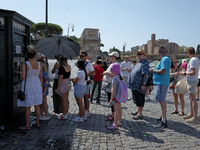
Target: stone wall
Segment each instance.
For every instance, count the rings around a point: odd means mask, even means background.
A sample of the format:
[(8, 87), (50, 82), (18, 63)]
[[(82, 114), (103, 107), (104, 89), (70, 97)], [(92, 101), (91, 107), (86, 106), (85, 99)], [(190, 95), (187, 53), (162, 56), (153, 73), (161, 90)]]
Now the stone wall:
[(101, 42), (100, 36), (99, 29), (97, 29), (85, 28), (81, 36), (80, 46), (81, 48), (80, 52), (83, 52), (84, 51), (88, 53), (88, 55), (90, 62), (92, 62), (96, 61), (96, 58), (99, 54), (100, 56), (100, 40)]

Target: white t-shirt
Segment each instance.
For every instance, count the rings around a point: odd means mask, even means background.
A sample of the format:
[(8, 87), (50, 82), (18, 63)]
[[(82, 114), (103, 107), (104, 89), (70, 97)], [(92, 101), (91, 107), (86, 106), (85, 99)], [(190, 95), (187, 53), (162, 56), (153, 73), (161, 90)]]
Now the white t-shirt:
[(199, 65), (199, 59), (196, 57), (192, 57), (187, 66), (187, 71), (185, 72), (191, 72), (191, 68), (196, 68), (196, 74), (194, 75), (187, 75), (186, 78), (187, 81), (197, 81), (198, 79)]
[[(112, 83), (112, 79), (114, 78), (108, 75), (104, 75), (103, 77), (103, 81), (108, 83)], [(111, 72), (111, 70), (110, 66), (109, 66), (106, 71), (109, 72)]]
[[(126, 68), (130, 69), (129, 70), (132, 69), (131, 64), (132, 63), (128, 62), (126, 63), (125, 61), (121, 63), (120, 67), (121, 69)], [(121, 75), (124, 76), (130, 77), (129, 76), (130, 72), (129, 74), (128, 70), (124, 70), (125, 71), (121, 71)]]
[[(86, 66), (85, 67), (87, 73), (92, 73), (90, 72), (94, 71), (93, 65), (89, 62), (86, 61), (85, 64)], [(90, 81), (90, 77), (88, 75), (88, 81)], [(88, 64), (86, 64), (86, 63), (87, 63)]]
[(79, 70), (76, 77), (79, 78), (79, 81), (76, 83), (82, 85), (86, 85), (87, 80), (86, 82), (85, 77), (85, 71), (83, 70)]

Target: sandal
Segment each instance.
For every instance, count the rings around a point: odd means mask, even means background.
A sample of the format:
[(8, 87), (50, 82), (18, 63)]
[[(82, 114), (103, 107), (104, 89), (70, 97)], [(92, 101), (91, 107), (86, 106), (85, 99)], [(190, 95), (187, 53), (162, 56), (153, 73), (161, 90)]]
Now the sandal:
[(184, 112), (178, 112), (180, 113), (177, 115), (182, 116), (184, 115)]
[(113, 121), (114, 120), (114, 116), (113, 118), (110, 114), (110, 116), (106, 116), (108, 117), (104, 120), (107, 121)]
[(31, 129), (29, 125), (29, 127), (24, 126), (20, 126), (19, 129), (22, 130), (30, 130)]
[(170, 113), (172, 114), (178, 114), (178, 111), (175, 110)]
[(39, 124), (35, 123), (31, 126), (34, 127), (39, 128), (41, 126)]

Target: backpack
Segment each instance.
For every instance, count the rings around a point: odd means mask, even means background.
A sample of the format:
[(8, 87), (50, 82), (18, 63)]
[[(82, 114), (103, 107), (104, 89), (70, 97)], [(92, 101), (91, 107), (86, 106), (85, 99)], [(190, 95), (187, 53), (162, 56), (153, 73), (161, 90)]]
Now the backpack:
[(128, 95), (127, 86), (124, 81), (119, 79), (115, 77), (113, 78), (115, 79), (119, 82), (119, 86), (116, 96), (115, 94), (116, 98), (116, 101), (120, 103), (123, 103), (121, 102), (126, 103), (127, 99), (128, 99)]

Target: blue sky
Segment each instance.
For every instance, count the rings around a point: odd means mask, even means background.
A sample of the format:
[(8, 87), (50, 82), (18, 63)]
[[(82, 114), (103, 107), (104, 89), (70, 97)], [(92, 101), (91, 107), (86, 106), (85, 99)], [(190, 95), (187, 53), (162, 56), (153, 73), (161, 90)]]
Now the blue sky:
[[(70, 35), (74, 35), (79, 37), (85, 28), (99, 28), (101, 35), (101, 41), (105, 46), (100, 49), (104, 51), (107, 51), (114, 46), (122, 51), (123, 43), (127, 42), (126, 50), (130, 50), (133, 46), (145, 44), (151, 37), (152, 32), (156, 34), (156, 39), (169, 39), (170, 42), (175, 42), (181, 45), (197, 47), (197, 44), (200, 44), (200, 0), (48, 0), (49, 8), (48, 18), (50, 23), (54, 23), (60, 25), (64, 30), (63, 34), (67, 36), (67, 27), (70, 23), (74, 23), (75, 27), (75, 32), (70, 31)], [(3, 9), (14, 10), (36, 23), (41, 22), (45, 22), (45, 0), (1, 0), (0, 8)]]

